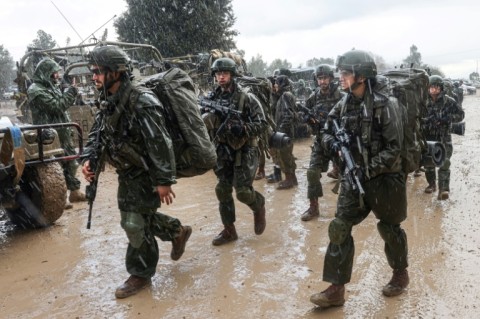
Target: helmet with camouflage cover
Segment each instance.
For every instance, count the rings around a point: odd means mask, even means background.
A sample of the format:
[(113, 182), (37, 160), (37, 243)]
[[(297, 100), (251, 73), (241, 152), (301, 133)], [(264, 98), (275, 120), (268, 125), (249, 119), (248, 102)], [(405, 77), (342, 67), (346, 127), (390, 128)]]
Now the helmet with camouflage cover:
[(129, 57), (122, 49), (117, 46), (111, 45), (105, 46), (98, 46), (93, 49), (90, 53), (89, 60), (89, 64), (94, 65), (105, 67), (113, 71), (124, 72), (131, 71), (131, 61)]
[(317, 67), (315, 70), (315, 77), (326, 76), (328, 76), (332, 78), (334, 77), (334, 72), (332, 67), (326, 64), (322, 64), (318, 66)]
[(231, 72), (232, 76), (237, 76), (238, 74), (237, 70), (237, 66), (234, 60), (230, 58), (227, 58), (223, 57), (225, 58), (220, 58), (215, 60), (212, 65), (211, 68), (211, 75), (214, 76), (216, 72), (221, 71), (227, 71)]
[(432, 86), (439, 86), (443, 91), (444, 83), (443, 78), (441, 76), (437, 75), (433, 75), (429, 77), (429, 85)]
[(336, 66), (338, 70), (343, 70), (352, 72), (356, 75), (364, 76), (365, 78), (370, 79), (375, 78), (377, 74), (377, 68), (373, 58), (371, 54), (365, 51), (361, 50), (352, 50), (347, 52), (342, 55), (338, 56)]

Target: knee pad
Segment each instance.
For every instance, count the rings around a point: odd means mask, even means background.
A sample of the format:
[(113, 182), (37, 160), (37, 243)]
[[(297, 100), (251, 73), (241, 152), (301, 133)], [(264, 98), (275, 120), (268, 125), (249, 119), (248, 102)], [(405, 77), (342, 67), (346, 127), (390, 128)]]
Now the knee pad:
[(319, 169), (315, 168), (308, 168), (307, 171), (307, 181), (310, 183), (315, 182), (313, 183), (318, 182), (321, 176)]
[(331, 221), (329, 227), (328, 232), (329, 238), (332, 244), (340, 245), (346, 240), (350, 233), (351, 229), (351, 225), (347, 223), (343, 220), (338, 218), (335, 218), (335, 219)]
[(387, 242), (392, 238), (396, 238), (397, 234), (399, 233), (400, 229), (399, 225), (392, 225), (381, 221), (377, 223), (377, 228), (382, 239)]
[(217, 198), (220, 202), (224, 202), (231, 201), (233, 200), (232, 193), (232, 187), (225, 184), (218, 183), (215, 188), (215, 191)]
[(143, 243), (145, 239), (145, 223), (144, 219), (142, 215), (137, 213), (125, 213), (122, 219), (122, 227), (126, 233), (129, 240), (130, 245), (134, 248), (139, 248)]
[(248, 205), (252, 204), (255, 199), (255, 194), (253, 190), (247, 187), (238, 187), (236, 191), (236, 196), (239, 201), (243, 203)]

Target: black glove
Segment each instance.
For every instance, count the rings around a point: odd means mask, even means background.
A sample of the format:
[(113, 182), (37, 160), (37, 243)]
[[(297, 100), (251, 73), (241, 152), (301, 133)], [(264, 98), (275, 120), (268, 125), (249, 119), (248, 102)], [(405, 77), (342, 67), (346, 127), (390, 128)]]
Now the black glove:
[(332, 142), (330, 148), (331, 152), (334, 156), (338, 156), (340, 151), (341, 151), (341, 147), (340, 142), (339, 142), (335, 140), (335, 141)]
[(237, 121), (232, 121), (230, 125), (230, 131), (233, 135), (237, 137), (241, 137), (244, 135), (245, 131), (245, 129), (242, 121), (236, 120)]

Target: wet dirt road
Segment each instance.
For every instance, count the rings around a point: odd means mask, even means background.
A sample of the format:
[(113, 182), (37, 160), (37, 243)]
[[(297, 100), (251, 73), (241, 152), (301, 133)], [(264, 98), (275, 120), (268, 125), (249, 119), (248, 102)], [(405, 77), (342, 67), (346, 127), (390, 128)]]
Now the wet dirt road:
[(119, 215), (116, 203), (116, 176), (108, 169), (101, 178), (91, 230), (85, 228), (88, 209), (86, 204), (75, 204), (73, 210), (66, 211), (56, 224), (48, 229), (33, 231), (12, 231), (0, 221), (0, 318), (289, 318), (473, 318), (479, 314), (480, 280), (477, 269), (480, 264), (480, 239), (478, 222), (480, 200), (480, 96), (466, 96), (464, 101), (467, 123), (466, 136), (454, 136), (454, 154), (452, 158), (451, 199), (439, 203), (435, 196), (422, 193), (427, 184), (424, 177), (408, 178), (409, 217), (403, 225), (408, 235), (410, 284), (406, 294), (389, 299), (382, 295), (381, 288), (390, 278), (391, 272), (383, 252), (383, 242), (376, 230), (376, 221), (372, 215), (353, 230), (356, 247), (354, 269), (351, 283), (347, 285), (346, 302), (343, 307), (323, 310), (314, 307), (309, 301), (310, 295), (326, 288), (328, 284), (321, 281), (324, 254), (328, 243), (327, 225), (334, 215), (336, 196), (330, 191), (335, 182), (327, 177), (323, 178), (325, 196), (320, 200), (321, 218), (306, 223), (300, 221), (300, 215), (307, 207), (305, 173), (309, 158), (309, 140), (296, 141), (294, 152), (297, 157), (299, 186), (293, 190), (277, 191), (263, 180), (253, 185), (267, 197), (267, 227), (264, 235), (256, 236), (253, 230), (253, 217), (245, 205), (237, 205), (237, 229), (240, 239), (234, 243), (220, 247), (211, 246), (211, 240), (221, 229), (214, 190), (215, 178), (211, 172), (203, 176), (179, 181), (174, 189), (177, 197), (173, 205), (162, 207), (163, 212), (177, 217), (194, 228), (183, 258), (176, 262), (169, 259), (171, 244), (160, 242), (160, 260), (151, 287), (132, 297), (122, 300), (114, 299), (114, 289), (127, 278), (124, 261), (127, 239), (119, 225)]

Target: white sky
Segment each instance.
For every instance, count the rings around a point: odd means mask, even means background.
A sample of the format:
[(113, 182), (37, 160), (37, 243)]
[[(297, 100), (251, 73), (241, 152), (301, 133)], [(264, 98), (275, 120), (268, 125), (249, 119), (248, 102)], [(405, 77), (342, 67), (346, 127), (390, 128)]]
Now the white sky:
[[(241, 33), (236, 39), (238, 48), (246, 51), (247, 60), (259, 53), (268, 64), (275, 58), (287, 59), (295, 67), (314, 57), (328, 57), (333, 58), (353, 48), (367, 50), (383, 57), (388, 64), (399, 64), (409, 53), (410, 45), (415, 44), (422, 55), (422, 62), (440, 67), (448, 77), (467, 77), (472, 72), (477, 71), (477, 62), (480, 58), (480, 43), (477, 36), (479, 29), (480, 1), (470, 0), (405, 0), (401, 1), (373, 0), (369, 1), (337, 0), (233, 0), (233, 9), (237, 20), (234, 28)], [(40, 29), (50, 34), (62, 47), (69, 36), (74, 44), (91, 34), (115, 15), (119, 16), (126, 8), (125, 0), (52, 0), (80, 35), (79, 37), (49, 0), (0, 0), (0, 42), (11, 54), (15, 61), (19, 60)], [(113, 26), (111, 22), (95, 34), (100, 37), (105, 27), (109, 28), (109, 40), (115, 40)]]

